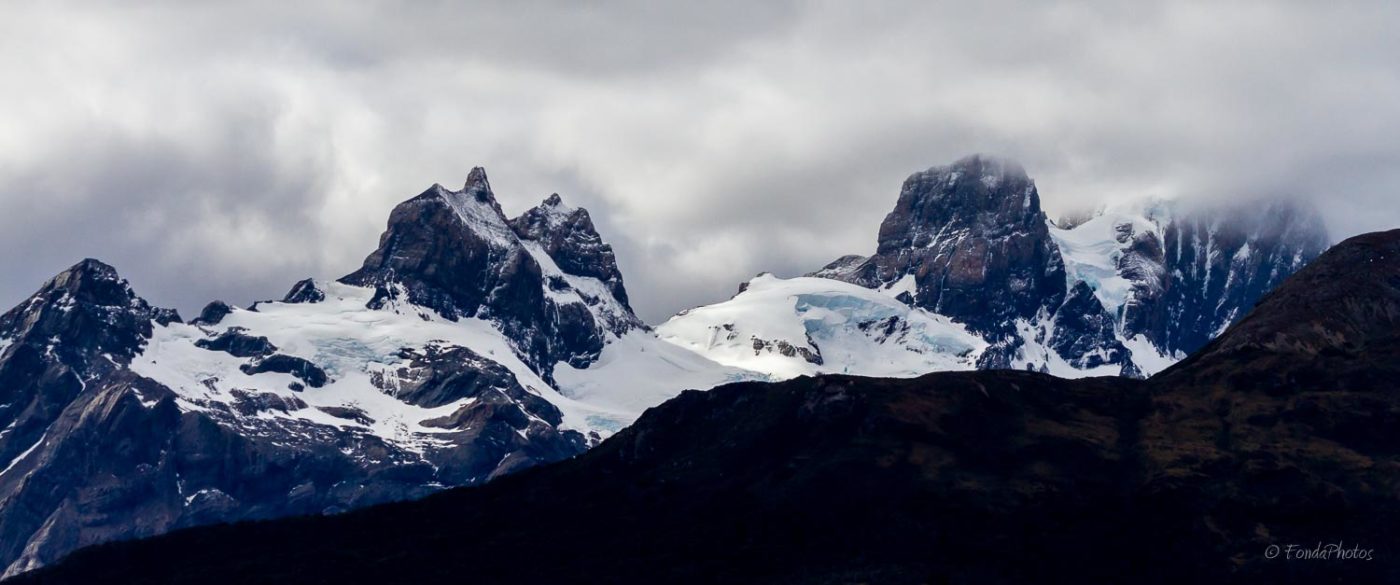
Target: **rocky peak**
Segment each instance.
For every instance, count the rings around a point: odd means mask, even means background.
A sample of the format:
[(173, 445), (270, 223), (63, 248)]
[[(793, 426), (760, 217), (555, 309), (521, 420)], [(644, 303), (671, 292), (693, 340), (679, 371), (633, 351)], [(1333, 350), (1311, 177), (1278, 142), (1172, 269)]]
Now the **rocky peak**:
[(31, 304), (35, 299), (59, 296), (75, 304), (85, 304), (102, 307), (115, 308), (127, 308), (139, 310), (150, 310), (149, 305), (134, 293), (127, 281), (120, 276), (115, 268), (96, 259), (89, 258), (81, 261), (53, 277), (42, 286), (31, 299)]
[[(438, 185), (394, 208), (378, 248), (368, 256), (360, 269), (340, 280), (347, 284), (377, 288), (371, 308), (381, 308), (403, 301), (429, 309), (450, 320), (474, 316), (495, 321), (518, 343), (520, 356), (549, 380), (554, 362), (562, 360), (583, 368), (600, 354), (604, 329), (618, 334), (641, 324), (631, 312), (611, 247), (602, 242), (585, 210), (568, 208), (556, 195), (512, 221), (505, 217), (492, 191), (484, 169), (473, 168), (462, 191), (450, 191)], [(568, 275), (597, 278), (607, 291), (585, 282), (569, 280)], [(601, 297), (611, 293), (619, 305)]]
[(596, 229), (587, 210), (566, 205), (558, 194), (554, 192), (538, 206), (527, 211), (508, 223), (521, 240), (537, 242), (543, 250), (565, 273), (597, 279), (603, 283), (615, 299), (625, 306), (629, 306), (628, 297), (612, 247), (603, 241)]
[[(399, 286), (407, 293), (407, 301), (433, 309), (447, 319), (475, 316), (492, 292), (511, 282), (516, 272), (539, 275), (540, 268), (520, 246), (515, 234), (510, 230), (492, 192), (484, 170), (479, 167), (472, 170), (462, 191), (450, 191), (439, 185), (434, 185), (423, 193), (400, 204), (393, 209), (378, 248), (368, 256), (360, 269), (340, 280), (348, 284), (380, 287), (384, 294), (375, 300), (381, 305), (401, 293)], [(542, 293), (519, 290), (521, 303), (543, 303)], [(509, 266), (511, 273), (503, 272)]]
[(959, 230), (968, 230), (979, 236), (997, 237), (1018, 229), (1032, 228), (1034, 223), (1043, 223), (1044, 218), (1035, 186), (1018, 163), (973, 154), (947, 166), (937, 167), (911, 175), (904, 183), (895, 209), (886, 218), (880, 229), (878, 254), (895, 254), (906, 249), (929, 247), (945, 236), (956, 236)]
[(490, 202), (494, 203), (495, 199), (485, 169), (479, 166), (473, 168), (469, 173), (461, 193), (471, 197), (481, 202)]
[[(538, 205), (528, 210), (517, 217), (509, 221), (512, 228), (520, 238), (530, 240), (539, 240), (546, 239), (564, 230), (565, 226), (580, 212), (586, 217), (588, 211), (581, 209), (577, 209), (564, 204), (561, 195), (553, 193)], [(592, 227), (590, 218), (588, 228)]]
[(1069, 291), (1064, 302), (1053, 316), (1051, 332), (1047, 340), (1047, 345), (1073, 366), (1080, 369), (1091, 369), (1106, 365), (1122, 365), (1119, 374), (1128, 377), (1142, 377), (1140, 372), (1130, 361), (1131, 354), (1116, 337), (1115, 319), (1105, 308), (1096, 296), (1092, 288), (1080, 280)]
[(54, 356), (74, 367), (84, 369), (97, 356), (104, 353), (118, 360), (129, 360), (150, 335), (153, 321), (162, 324), (181, 321), (175, 310), (155, 308), (134, 293), (126, 280), (122, 279), (114, 267), (93, 259), (85, 259), (50, 279), (30, 298), (0, 317), (0, 337), (8, 340), (7, 345), (27, 345), (40, 349), (47, 356)]
[(848, 256), (823, 271), (837, 278), (870, 287), (886, 287), (906, 277), (914, 278), (913, 304), (956, 319), (983, 334), (1008, 334), (1016, 319), (1032, 319), (1038, 314), (1052, 314), (1063, 299), (1066, 287), (1064, 266), (1046, 224), (1035, 185), (1018, 163), (984, 155), (971, 155), (948, 165), (917, 172), (904, 181), (896, 206), (880, 226), (877, 254), (862, 262)]
[[(0, 528), (0, 565), (8, 565), (29, 533), (58, 515), (15, 520), (32, 510), (33, 500), (16, 499), (12, 490), (30, 484), (34, 461), (44, 456), (44, 439), (56, 444), (61, 433), (53, 430), (62, 413), (81, 394), (95, 395), (109, 375), (119, 374), (142, 350), (153, 333), (153, 323), (169, 324), (180, 320), (173, 310), (155, 308), (136, 295), (112, 266), (88, 258), (50, 279), (29, 299), (0, 316), (0, 405), (0, 429), (0, 461), (9, 462), (0, 476)], [(123, 411), (119, 407), (107, 402), (70, 416), (65, 424)], [(34, 489), (40, 499), (52, 495), (54, 486), (41, 483)], [(114, 439), (111, 435), (102, 435), (72, 444), (90, 445)], [(63, 474), (78, 473), (76, 464), (56, 467)]]

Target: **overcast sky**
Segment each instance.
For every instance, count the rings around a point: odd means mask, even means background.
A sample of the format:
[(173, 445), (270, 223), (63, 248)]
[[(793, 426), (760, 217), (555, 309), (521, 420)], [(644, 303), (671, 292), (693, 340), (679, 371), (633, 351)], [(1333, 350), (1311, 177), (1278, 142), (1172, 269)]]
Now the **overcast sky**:
[(392, 206), (436, 182), (457, 188), (473, 165), (486, 166), (500, 202), (512, 216), (557, 191), (571, 204), (589, 208), (605, 239), (614, 244), (636, 309), (653, 324), (684, 307), (725, 299), (742, 279), (762, 270), (789, 276), (809, 271), (842, 254), (872, 252), (878, 226), (907, 174), (979, 151), (1020, 160), (1037, 182), (1050, 215), (1091, 202), (1144, 195), (1228, 198), (1259, 194), (1305, 196), (1318, 200), (1335, 238), (1400, 225), (1400, 2), (1330, 2), (1076, 3), (1024, 2), (704, 2), (685, 7), (659, 2), (278, 2), (0, 2), (0, 305), (13, 306), (56, 272), (86, 256), (112, 262), (148, 300), (190, 314), (215, 297), (239, 304), (280, 296), (303, 276), (337, 277), (353, 270), (374, 247)]

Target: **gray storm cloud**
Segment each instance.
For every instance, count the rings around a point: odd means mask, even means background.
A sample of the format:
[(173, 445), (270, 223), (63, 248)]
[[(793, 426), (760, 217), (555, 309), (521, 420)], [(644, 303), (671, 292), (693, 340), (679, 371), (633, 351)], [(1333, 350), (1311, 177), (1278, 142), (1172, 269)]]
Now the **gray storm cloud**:
[(458, 184), (473, 165), (486, 165), (504, 208), (516, 214), (554, 191), (589, 210), (617, 251), (636, 306), (648, 321), (731, 295), (737, 282), (760, 271), (804, 273), (839, 255), (873, 250), (876, 230), (907, 174), (977, 151), (1017, 158), (1036, 179), (1051, 215), (1102, 201), (1146, 195), (1208, 198), (1298, 195), (1316, 200), (1336, 237), (1400, 225), (1400, 33), (1400, 10), (1395, 3), (1179, 3), (1151, 8), (1105, 3), (990, 2), (967, 6), (921, 2), (700, 3), (687, 7), (648, 3), (145, 3), (7, 2), (0, 26), (0, 120), (0, 303), (8, 308), (60, 269), (88, 255), (114, 263), (151, 301), (190, 312), (215, 297), (238, 303), (279, 296), (297, 278), (349, 273), (372, 248), (392, 206), (435, 182)]

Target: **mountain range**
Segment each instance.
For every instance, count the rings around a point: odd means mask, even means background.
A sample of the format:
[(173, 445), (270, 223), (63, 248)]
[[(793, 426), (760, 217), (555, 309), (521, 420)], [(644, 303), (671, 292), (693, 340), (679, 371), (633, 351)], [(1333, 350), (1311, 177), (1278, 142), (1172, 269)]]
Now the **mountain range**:
[[(1013, 161), (975, 155), (910, 176), (881, 228), (873, 256), (846, 256), (802, 278), (759, 275), (727, 301), (685, 311), (653, 330), (634, 315), (613, 251), (597, 232), (587, 211), (570, 207), (556, 194), (514, 219), (504, 215), (483, 169), (473, 169), (460, 191), (436, 185), (395, 207), (377, 247), (358, 270), (337, 280), (303, 279), (281, 299), (239, 307), (215, 300), (190, 320), (145, 302), (111, 266), (86, 259), (54, 277), (0, 320), (0, 562), (12, 576), (49, 564), (77, 548), (205, 524), (340, 512), (476, 484), (585, 453), (601, 443), (626, 444), (645, 431), (622, 430), (648, 410), (688, 390), (745, 382), (715, 395), (741, 401), (744, 388), (803, 375), (843, 373), (908, 379), (943, 370), (1031, 370), (985, 374), (999, 383), (1078, 389), (1040, 375), (1121, 377), (1089, 384), (1110, 409), (1136, 395), (1136, 382), (1207, 346), (1269, 291), (1324, 251), (1329, 240), (1316, 213), (1302, 204), (1275, 201), (1264, 208), (1151, 201), (1052, 223), (1041, 209), (1035, 182)], [(658, 412), (668, 412), (705, 399), (688, 393)], [(783, 388), (825, 387), (805, 377)], [(917, 380), (873, 384), (915, 389)]]
[(904, 182), (895, 207), (880, 226), (876, 254), (845, 256), (802, 278), (782, 279), (762, 274), (727, 302), (685, 311), (657, 328), (662, 337), (725, 364), (782, 376), (834, 373), (905, 377), (949, 369), (1030, 369), (1065, 377), (1112, 375), (1145, 378), (1206, 344), (1249, 310), (1261, 296), (1326, 249), (1329, 242), (1322, 220), (1311, 206), (1288, 198), (1250, 203), (1202, 203), (1147, 199), (1103, 208), (1085, 216), (1051, 222), (1042, 211), (1037, 187), (1017, 162), (975, 155), (913, 175)]
[(534, 468), (482, 485), (349, 513), (190, 529), (144, 541), (111, 544), (80, 551), (61, 564), (20, 576), (18, 583), (560, 583), (1164, 583), (1385, 583), (1400, 580), (1400, 565), (1392, 557), (1400, 511), (1400, 394), (1400, 230), (1358, 236), (1338, 244), (1266, 296), (1248, 315), (1186, 359), (1149, 379), (1102, 377), (1073, 380), (1016, 370), (935, 373), (910, 379), (826, 375), (774, 383), (744, 382), (680, 394), (578, 458)]

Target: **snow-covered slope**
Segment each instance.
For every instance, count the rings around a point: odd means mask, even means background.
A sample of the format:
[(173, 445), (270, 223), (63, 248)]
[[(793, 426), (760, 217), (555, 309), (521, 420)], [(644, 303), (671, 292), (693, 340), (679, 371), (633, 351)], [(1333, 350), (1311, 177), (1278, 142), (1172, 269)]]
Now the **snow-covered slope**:
[[(590, 433), (589, 419), (606, 418), (628, 420), (629, 414), (593, 409), (564, 397), (516, 356), (508, 340), (489, 321), (473, 318), (450, 322), (429, 311), (401, 305), (372, 310), (366, 307), (375, 290), (337, 283), (319, 284), (327, 298), (317, 303), (259, 302), (256, 311), (236, 308), (214, 326), (173, 323), (158, 327), (143, 352), (132, 361), (131, 370), (175, 390), (182, 410), (224, 413), (235, 409), (239, 401), (235, 390), (269, 395), (307, 405), (301, 408), (269, 410), (257, 413), (256, 418), (300, 420), (345, 431), (367, 433), (416, 452), (436, 443), (433, 437), (453, 430), (429, 423), (473, 403), (478, 397), (463, 397), (427, 408), (395, 397), (400, 379), (399, 371), (409, 367), (412, 357), (404, 352), (433, 346), (468, 348), (485, 359), (504, 366), (525, 390), (541, 397), (559, 409), (564, 418), (560, 428)], [(213, 339), (228, 330), (249, 338), (265, 338), (279, 354), (303, 359), (325, 372), (327, 382), (314, 388), (288, 372), (245, 372), (249, 359), (195, 345)], [(354, 413), (353, 418), (326, 413), (337, 411)]]
[(1160, 233), (1160, 226), (1139, 214), (1123, 209), (1110, 210), (1104, 210), (1070, 229), (1061, 229), (1053, 223), (1049, 224), (1050, 233), (1060, 250), (1066, 269), (1069, 282), (1082, 281), (1090, 285), (1105, 308), (1114, 314), (1126, 303), (1134, 283), (1120, 271), (1119, 266), (1125, 255), (1128, 239), (1135, 234)]
[(1070, 285), (1080, 281), (1088, 284), (1113, 320), (1115, 333), (1142, 372), (1150, 376), (1204, 345), (1251, 309), (1258, 299), (1327, 248), (1327, 233), (1316, 211), (1305, 203), (1286, 199), (1233, 203), (1199, 203), (1147, 198), (1105, 207), (1062, 228), (1050, 223), (1050, 234), (1061, 251)]
[(458, 191), (436, 185), (394, 207), (378, 245), (356, 271), (336, 281), (301, 280), (282, 300), (238, 308), (216, 301), (189, 322), (140, 298), (113, 268), (94, 260), (82, 261), (49, 281), (30, 299), (0, 316), (0, 567), (11, 573), (39, 566), (82, 546), (206, 523), (328, 512), (419, 496), (578, 454), (678, 392), (737, 380), (828, 373), (910, 377), (936, 370), (991, 368), (1035, 369), (1062, 376), (1151, 374), (1209, 341), (1280, 281), (1326, 248), (1317, 214), (1285, 203), (1202, 212), (1155, 205), (1101, 213), (1065, 230), (1046, 221), (1035, 184), (1015, 162), (974, 155), (909, 177), (881, 230), (874, 256), (845, 256), (809, 278), (759, 276), (728, 301), (687, 311), (653, 331), (634, 314), (612, 249), (597, 232), (586, 209), (569, 207), (555, 194), (516, 218), (505, 217), (483, 169), (474, 169)]
[(635, 420), (644, 411), (684, 391), (764, 376), (719, 364), (663, 341), (631, 312), (611, 247), (596, 233), (586, 210), (567, 207), (556, 194), (514, 220), (504, 217), (482, 169), (474, 169), (461, 191), (436, 185), (395, 207), (379, 246), (356, 272), (337, 281), (302, 280), (282, 299), (239, 308), (215, 301), (190, 322), (141, 300), (112, 267), (90, 259), (51, 279), (33, 298), (0, 317), (0, 568), (11, 574), (43, 565), (77, 547), (205, 523), (326, 512), (421, 496), (446, 487), (478, 483), (530, 466), (574, 456)]
[[(1326, 248), (1327, 236), (1315, 211), (1300, 201), (1187, 205), (1152, 199), (1118, 205), (1056, 225), (1041, 211), (1038, 188), (1018, 163), (994, 157), (974, 155), (911, 175), (902, 185), (897, 202), (880, 227), (875, 255), (847, 255), (808, 275), (822, 280), (795, 279), (760, 287), (762, 294), (743, 293), (729, 301), (684, 312), (661, 328), (663, 337), (719, 361), (778, 375), (840, 371), (903, 376), (961, 367), (1031, 369), (1066, 377), (1097, 375), (1147, 376), (1164, 369), (1207, 343), (1251, 308), (1255, 301)], [(861, 328), (826, 328), (821, 319), (804, 316), (793, 305), (804, 289), (832, 287), (828, 278), (899, 300), (893, 307), (848, 291), (847, 298), (861, 298), (859, 313), (914, 309), (924, 317), (954, 324), (978, 340), (971, 364), (959, 359), (893, 359), (882, 352), (902, 344), (874, 338)], [(836, 349), (847, 337), (855, 347), (846, 358)], [(809, 323), (829, 339), (809, 339)]]
[[(405, 382), (411, 382), (411, 361), (426, 348), (467, 348), (484, 360), (503, 366), (524, 390), (549, 402), (563, 417), (557, 429), (578, 431), (594, 442), (629, 424), (645, 410), (688, 388), (706, 388), (722, 383), (756, 377), (751, 373), (727, 368), (658, 340), (653, 332), (638, 330), (610, 336), (600, 358), (582, 369), (562, 363), (554, 370), (555, 384), (548, 383), (517, 356), (509, 339), (489, 320), (470, 318), (449, 321), (424, 308), (406, 304), (367, 309), (375, 290), (333, 282), (318, 284), (326, 299), (315, 303), (263, 302), (254, 310), (234, 309), (216, 325), (174, 323), (157, 327), (145, 350), (132, 361), (131, 370), (176, 391), (181, 409), (214, 413), (234, 411), (246, 393), (278, 397), (287, 403), (304, 403), (303, 407), (260, 411), (254, 416), (262, 421), (284, 419), (325, 425), (341, 431), (370, 434), (418, 453), (431, 446), (451, 446), (439, 437), (455, 431), (439, 421), (481, 399), (468, 395), (427, 408), (395, 396)], [(292, 374), (274, 371), (249, 373), (246, 358), (196, 345), (214, 339), (228, 330), (248, 339), (264, 338), (282, 355), (300, 358), (325, 372), (326, 383), (314, 388)]]
[(948, 318), (908, 306), (892, 297), (902, 290), (873, 290), (841, 281), (810, 277), (781, 279), (765, 273), (749, 281), (740, 293), (727, 301), (682, 312), (656, 328), (661, 338), (726, 365), (765, 373), (780, 378), (827, 373), (842, 373), (871, 376), (910, 377), (936, 370), (972, 370), (987, 343)]

